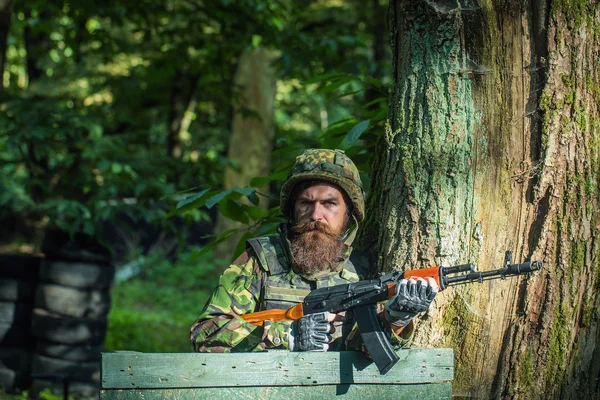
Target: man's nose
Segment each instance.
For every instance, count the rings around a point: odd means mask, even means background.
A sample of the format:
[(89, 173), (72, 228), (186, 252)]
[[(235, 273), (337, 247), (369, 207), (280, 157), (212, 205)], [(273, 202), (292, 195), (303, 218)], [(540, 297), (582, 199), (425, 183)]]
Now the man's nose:
[(316, 202), (313, 206), (311, 213), (311, 220), (314, 221), (321, 221), (323, 218), (323, 209), (321, 205), (317, 203)]

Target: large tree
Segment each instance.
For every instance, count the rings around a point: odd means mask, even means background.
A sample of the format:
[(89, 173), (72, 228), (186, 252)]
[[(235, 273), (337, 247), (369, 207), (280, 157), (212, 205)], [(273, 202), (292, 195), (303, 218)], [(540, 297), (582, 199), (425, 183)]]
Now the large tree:
[(391, 0), (389, 21), (392, 33), (394, 87), (391, 98), (388, 130), (378, 145), (367, 219), (360, 243), (380, 255), (380, 269), (412, 269), (426, 266), (476, 262), (481, 270), (500, 268), (505, 250), (512, 250), (517, 261), (536, 259), (544, 262), (544, 269), (530, 278), (494, 281), (449, 289), (439, 295), (434, 308), (419, 324), (414, 338), (417, 345), (454, 347), (456, 359), (455, 395), (486, 398), (597, 398), (600, 392), (600, 301), (600, 217), (600, 4), (596, 1), (431, 1)]

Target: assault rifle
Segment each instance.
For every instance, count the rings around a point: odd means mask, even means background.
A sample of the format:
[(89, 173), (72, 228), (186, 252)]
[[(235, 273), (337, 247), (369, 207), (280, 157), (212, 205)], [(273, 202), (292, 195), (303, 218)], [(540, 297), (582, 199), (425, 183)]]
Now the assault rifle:
[(441, 291), (450, 286), (495, 279), (505, 279), (506, 277), (527, 274), (542, 268), (542, 263), (538, 261), (533, 261), (517, 264), (512, 264), (512, 253), (507, 250), (503, 267), (497, 270), (477, 272), (474, 264), (467, 264), (448, 267), (434, 267), (414, 270), (403, 272), (395, 271), (382, 275), (379, 279), (362, 281), (317, 289), (312, 291), (305, 297), (304, 301), (286, 310), (275, 309), (246, 314), (240, 317), (255, 325), (261, 326), (265, 320), (277, 321), (288, 320), (297, 320), (306, 315), (327, 311), (333, 313), (352, 310), (358, 325), (359, 332), (370, 355), (382, 375), (391, 369), (399, 359), (392, 347), (378, 320), (376, 312), (376, 304), (391, 298), (396, 294), (396, 284), (403, 278), (434, 278)]

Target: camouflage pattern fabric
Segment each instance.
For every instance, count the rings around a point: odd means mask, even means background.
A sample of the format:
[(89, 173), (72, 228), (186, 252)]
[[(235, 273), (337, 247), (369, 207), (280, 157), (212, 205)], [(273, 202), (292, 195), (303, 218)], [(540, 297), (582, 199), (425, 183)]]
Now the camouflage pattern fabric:
[[(315, 280), (309, 280), (295, 273), (287, 264), (288, 244), (286, 240), (274, 240), (263, 240), (264, 246), (262, 250), (249, 249), (243, 254), (225, 271), (198, 319), (191, 328), (190, 340), (194, 351), (203, 352), (238, 352), (261, 351), (270, 348), (288, 349), (288, 335), (292, 321), (283, 321), (277, 322), (265, 321), (263, 326), (255, 326), (242, 320), (240, 315), (265, 309), (280, 308), (288, 308), (301, 301), (308, 292), (316, 288), (357, 281), (360, 277), (355, 271), (348, 259), (351, 249), (347, 250), (338, 272), (324, 274)], [(336, 334), (330, 350), (365, 350), (350, 311), (345, 320), (336, 324)], [(393, 345), (406, 345), (405, 330), (400, 337), (390, 332)]]
[(308, 149), (295, 159), (296, 161), (281, 189), (280, 204), (283, 215), (291, 219), (292, 206), (290, 197), (295, 185), (301, 181), (312, 180), (320, 180), (336, 184), (344, 190), (349, 197), (353, 205), (353, 214), (357, 222), (361, 222), (364, 218), (365, 210), (364, 194), (362, 184), (358, 170), (350, 158), (341, 150), (317, 149)]
[(287, 339), (290, 327), (291, 321), (272, 322), (268, 321), (261, 327), (245, 322), (240, 316), (247, 313), (258, 311), (259, 297), (262, 284), (262, 271), (255, 257), (250, 257), (247, 251), (223, 273), (216, 287), (198, 319), (191, 328), (190, 340), (194, 351), (203, 352), (237, 352), (262, 351), (268, 348), (287, 348)]

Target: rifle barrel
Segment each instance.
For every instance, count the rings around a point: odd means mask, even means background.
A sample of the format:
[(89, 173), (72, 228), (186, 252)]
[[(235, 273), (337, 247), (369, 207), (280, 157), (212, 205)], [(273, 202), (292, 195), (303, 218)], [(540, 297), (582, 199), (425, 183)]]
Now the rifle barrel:
[[(455, 285), (478, 281), (479, 282), (492, 279), (503, 279), (509, 276), (513, 276), (527, 274), (538, 270), (542, 268), (542, 263), (539, 261), (534, 261), (518, 264), (509, 264), (502, 268), (495, 270), (478, 272), (473, 270), (466, 274), (458, 276), (446, 276), (446, 281), (447, 285)], [(455, 266), (450, 268), (456, 268)]]

